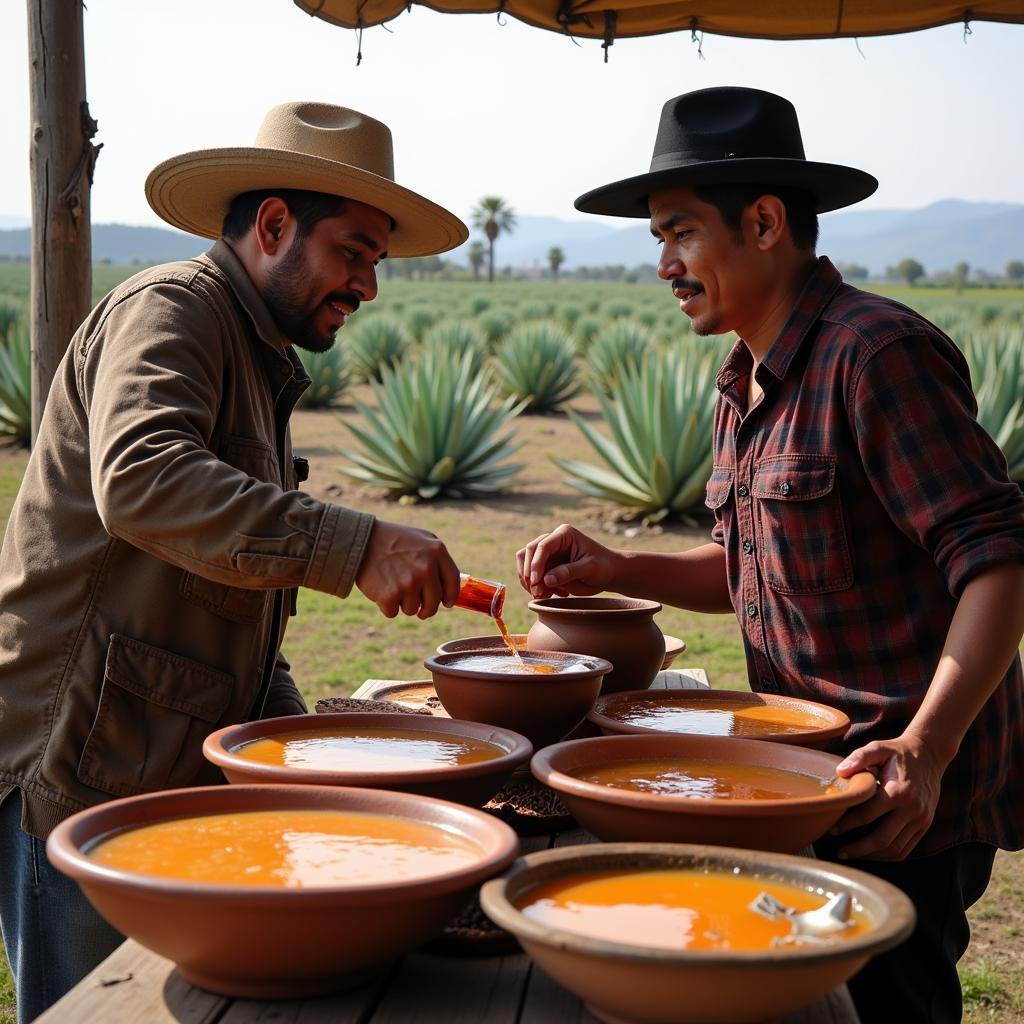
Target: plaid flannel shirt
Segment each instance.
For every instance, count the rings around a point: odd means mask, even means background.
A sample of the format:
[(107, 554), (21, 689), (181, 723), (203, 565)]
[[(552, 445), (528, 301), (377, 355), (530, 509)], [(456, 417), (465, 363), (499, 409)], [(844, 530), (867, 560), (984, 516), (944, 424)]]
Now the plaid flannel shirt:
[[(846, 286), (830, 261), (821, 257), (784, 328), (754, 374), (764, 397), (746, 412), (752, 357), (740, 340), (719, 371), (712, 475), (707, 487), (707, 505), (717, 516), (712, 538), (725, 547), (730, 593), (743, 634), (751, 689), (816, 700), (845, 710), (853, 723), (835, 752), (844, 754), (872, 739), (896, 738), (910, 722), (932, 680), (959, 596), (971, 578), (999, 562), (1024, 562), (1024, 494), (1008, 479), (1004, 456), (978, 422), (966, 359), (947, 336), (915, 312), (891, 300)], [(1019, 656), (979, 714), (945, 774), (935, 821), (913, 853), (922, 856), (971, 839), (1017, 850), (1024, 845), (1024, 686)]]

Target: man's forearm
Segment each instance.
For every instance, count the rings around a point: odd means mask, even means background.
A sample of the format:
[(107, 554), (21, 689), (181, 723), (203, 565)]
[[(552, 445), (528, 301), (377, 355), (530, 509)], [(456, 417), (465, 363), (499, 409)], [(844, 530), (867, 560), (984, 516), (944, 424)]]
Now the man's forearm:
[(705, 613), (722, 613), (734, 611), (729, 595), (724, 548), (715, 543), (710, 543), (685, 552), (663, 553), (618, 550), (614, 589), (626, 595), (654, 600), (668, 605)]
[(939, 663), (923, 702), (906, 732), (917, 735), (945, 764), (952, 760), (968, 728), (1004, 676), (1017, 651), (1024, 628), (1024, 565), (1004, 564), (989, 569), (969, 582), (962, 595), (950, 626)]

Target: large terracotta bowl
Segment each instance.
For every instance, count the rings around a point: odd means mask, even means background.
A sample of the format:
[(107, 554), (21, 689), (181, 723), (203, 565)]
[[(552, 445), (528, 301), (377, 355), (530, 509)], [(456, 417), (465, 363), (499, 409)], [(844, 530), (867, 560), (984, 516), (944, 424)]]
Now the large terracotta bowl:
[(426, 660), (423, 665), (431, 672), (437, 694), (442, 704), (452, 717), (486, 723), (515, 731), (527, 737), (536, 748), (558, 741), (582, 722), (599, 694), (603, 677), (612, 669), (605, 659), (576, 654), (544, 652), (544, 659), (561, 665), (584, 660), (585, 670), (544, 675), (482, 671), (459, 667), (459, 662), (467, 657), (465, 653), (436, 654)]
[(602, 694), (649, 687), (666, 659), (667, 651), (664, 638), (653, 617), (663, 607), (657, 602), (631, 598), (598, 596), (586, 598), (550, 598), (531, 601), (529, 607), (538, 617), (528, 633), (528, 647), (535, 650), (572, 651), (606, 659), (614, 666), (602, 683)]
[[(805, 858), (706, 846), (626, 843), (567, 847), (533, 853), (516, 861), (506, 876), (486, 882), (481, 893), (481, 906), (493, 921), (516, 936), (528, 954), (556, 981), (582, 998), (597, 1018), (616, 1024), (744, 1024), (778, 1018), (822, 998), (857, 972), (870, 958), (899, 944), (913, 931), (914, 907), (903, 893), (890, 884), (855, 869)], [(728, 952), (644, 947), (643, 936), (625, 934), (614, 942), (558, 930), (528, 918), (517, 908), (533, 887), (584, 872), (611, 870), (658, 870), (674, 868), (735, 871), (828, 893), (849, 892), (875, 923), (867, 933), (829, 945), (786, 947), (763, 952)]]
[[(230, 783), (265, 784), (341, 785), (395, 790), (435, 797), (473, 806), (483, 806), (501, 787), (515, 769), (526, 762), (534, 750), (530, 741), (516, 732), (476, 722), (403, 714), (353, 712), (281, 717), (254, 721), (221, 729), (208, 736), (202, 746), (205, 757), (221, 769)], [(243, 756), (233, 749), (244, 743), (287, 733), (359, 726), (444, 735), (453, 739), (466, 738), (494, 744), (502, 750), (501, 756), (476, 763), (425, 769), (397, 768), (391, 771), (339, 770), (313, 770), (306, 768), (261, 763)]]
[[(518, 839), (507, 825), (480, 811), (421, 796), (386, 791), (312, 786), (216, 786), (167, 791), (112, 801), (78, 813), (56, 827), (47, 844), (48, 857), (58, 869), (76, 879), (91, 903), (115, 928), (172, 961), (186, 980), (216, 993), (247, 998), (300, 998), (348, 988), (363, 983), (374, 971), (437, 934), (463, 908), (478, 884), (507, 868), (518, 852)], [(386, 815), (440, 827), (474, 842), (480, 849), (480, 859), (460, 869), (406, 881), (384, 875), (372, 884), (361, 882), (309, 888), (280, 888), (190, 883), (114, 869), (97, 864), (85, 852), (100, 838), (124, 829), (180, 817), (288, 808), (337, 810)]]
[(828, 780), (833, 778), (840, 758), (821, 751), (755, 740), (713, 737), (653, 734), (645, 736), (607, 736), (577, 740), (551, 746), (535, 754), (530, 765), (536, 778), (558, 792), (566, 806), (583, 827), (602, 840), (701, 843), (791, 853), (799, 851), (825, 834), (845, 810), (868, 799), (876, 790), (876, 777), (864, 771), (848, 779), (836, 779), (827, 794), (783, 799), (756, 799), (692, 798), (623, 789), (582, 780), (571, 773), (625, 761), (670, 758), (700, 758), (792, 770)]
[[(793, 731), (771, 730), (769, 721), (762, 724), (768, 731), (745, 737), (809, 747), (822, 748), (845, 733), (850, 723), (848, 715), (824, 704), (787, 696), (715, 689), (657, 690), (647, 689), (602, 695), (588, 714), (588, 720), (607, 735), (664, 733), (694, 735), (726, 735), (725, 730), (738, 727), (728, 721), (727, 713), (703, 709), (719, 704), (735, 706), (736, 710), (751, 708), (779, 709), (788, 714), (796, 713), (807, 722), (805, 726), (792, 727)], [(627, 722), (620, 716), (627, 706), (638, 702), (650, 709), (648, 723)], [(674, 723), (668, 717), (675, 706), (686, 713), (691, 721), (683, 721), (681, 717)]]

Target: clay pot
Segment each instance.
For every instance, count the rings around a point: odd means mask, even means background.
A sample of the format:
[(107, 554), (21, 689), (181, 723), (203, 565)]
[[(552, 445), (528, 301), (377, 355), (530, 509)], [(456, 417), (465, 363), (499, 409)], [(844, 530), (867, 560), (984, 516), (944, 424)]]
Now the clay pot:
[(455, 718), (486, 723), (515, 731), (528, 738), (537, 749), (562, 738), (583, 721), (600, 692), (602, 677), (612, 669), (610, 663), (600, 658), (572, 653), (545, 653), (545, 660), (566, 664), (582, 660), (587, 664), (585, 670), (547, 674), (499, 672), (459, 668), (459, 662), (465, 659), (466, 653), (435, 654), (423, 663), (431, 673), (438, 696), (445, 709)]
[(664, 634), (665, 655), (659, 670), (663, 671), (669, 669), (677, 657), (686, 650), (686, 642), (678, 638)]
[[(487, 882), (481, 892), (481, 907), (496, 924), (516, 935), (524, 949), (546, 973), (585, 1001), (590, 1011), (601, 1020), (621, 1024), (741, 1024), (778, 1018), (817, 1001), (848, 979), (873, 957), (901, 943), (914, 928), (915, 912), (909, 899), (892, 885), (862, 871), (806, 858), (703, 846), (623, 843), (564, 847), (530, 854), (516, 861), (507, 875)], [(625, 935), (615, 942), (558, 930), (525, 917), (517, 907), (531, 888), (571, 875), (610, 870), (658, 870), (677, 868), (739, 871), (829, 893), (849, 891), (876, 923), (866, 934), (827, 945), (790, 946), (761, 952), (731, 952), (644, 947), (641, 936)]]
[(660, 734), (685, 735), (708, 735), (720, 725), (708, 720), (714, 712), (710, 710), (704, 723), (694, 722), (689, 732), (685, 724), (674, 725), (668, 720), (643, 724), (623, 720), (622, 715), (632, 703), (638, 701), (651, 708), (651, 719), (656, 718), (660, 709), (669, 710), (676, 706), (682, 711), (700, 711), (703, 706), (733, 705), (737, 708), (756, 706), (778, 707), (788, 712), (796, 712), (806, 719), (806, 727), (794, 732), (764, 732), (754, 736), (729, 738), (755, 738), (763, 741), (786, 743), (804, 747), (823, 748), (831, 741), (844, 735), (850, 723), (848, 716), (837, 709), (815, 702), (787, 696), (736, 691), (707, 689), (668, 690), (625, 691), (600, 697), (588, 715), (588, 721), (607, 735), (624, 734), (641, 735)]
[(666, 658), (665, 638), (652, 618), (663, 607), (657, 602), (621, 597), (592, 597), (588, 598), (550, 598), (531, 601), (529, 607), (539, 617), (527, 634), (529, 649), (541, 651), (574, 651), (607, 659), (614, 666), (602, 685), (602, 694), (649, 687)]
[[(221, 729), (207, 736), (202, 749), (207, 759), (221, 768), (230, 783), (257, 784), (288, 784), (356, 786), (421, 794), (480, 808), (499, 790), (515, 769), (526, 762), (534, 750), (530, 741), (518, 733), (476, 722), (400, 714), (354, 712), (281, 717), (254, 721)], [(499, 757), (473, 764), (451, 765), (428, 769), (396, 769), (391, 771), (339, 770), (315, 770), (285, 765), (264, 764), (234, 753), (232, 749), (243, 743), (284, 733), (350, 727), (359, 725), (474, 739), (498, 745), (504, 753)]]
[(697, 842), (794, 854), (824, 835), (846, 809), (867, 800), (876, 790), (875, 776), (866, 772), (833, 782), (834, 793), (787, 799), (756, 799), (688, 798), (613, 787), (576, 778), (572, 773), (623, 761), (645, 759), (698, 758), (786, 769), (829, 780), (842, 759), (824, 752), (777, 743), (722, 737), (651, 734), (643, 736), (605, 736), (557, 744), (535, 753), (530, 765), (536, 778), (558, 792), (563, 801), (582, 826), (604, 841)]
[[(115, 928), (174, 962), (186, 981), (219, 994), (247, 998), (301, 998), (354, 987), (396, 958), (437, 934), (465, 906), (477, 885), (505, 869), (517, 855), (518, 839), (507, 825), (480, 811), (421, 796), (383, 791), (312, 786), (218, 786), (168, 791), (111, 801), (81, 812), (64, 821), (49, 837), (46, 851), (55, 867), (77, 880), (91, 903)], [(98, 838), (119, 830), (183, 816), (300, 808), (388, 815), (442, 827), (479, 845), (480, 859), (459, 869), (410, 880), (382, 876), (379, 881), (306, 888), (279, 888), (189, 883), (100, 866), (84, 853)]]

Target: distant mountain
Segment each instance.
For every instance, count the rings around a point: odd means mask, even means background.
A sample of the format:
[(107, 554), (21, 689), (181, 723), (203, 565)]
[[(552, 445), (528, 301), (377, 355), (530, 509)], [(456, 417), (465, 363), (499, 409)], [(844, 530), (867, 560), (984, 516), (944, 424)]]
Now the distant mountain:
[[(976, 203), (953, 199), (940, 201), (918, 210), (848, 210), (822, 215), (819, 250), (837, 262), (855, 262), (866, 266), (877, 275), (907, 256), (918, 259), (929, 272), (949, 269), (962, 260), (974, 268), (1000, 274), (1010, 259), (1024, 259), (1024, 204)], [(521, 216), (515, 234), (498, 238), (496, 252), (498, 266), (546, 267), (548, 249), (557, 246), (565, 253), (565, 267), (623, 264), (629, 267), (657, 262), (658, 250), (646, 222), (624, 221), (621, 229), (602, 222), (591, 223), (589, 231), (582, 231), (583, 222)], [(464, 246), (454, 253), (452, 258), (466, 260)]]
[[(930, 273), (949, 269), (962, 260), (972, 268), (1000, 274), (1010, 259), (1024, 259), (1024, 204), (970, 202), (949, 198), (915, 210), (848, 210), (822, 215), (819, 250), (837, 262), (862, 264), (875, 274), (909, 256), (919, 260)], [(624, 220), (621, 228), (596, 220), (568, 220), (520, 214), (514, 234), (500, 236), (495, 246), (498, 267), (547, 268), (549, 249), (559, 247), (565, 255), (564, 268), (620, 264), (630, 267), (657, 262), (658, 250), (645, 221)], [(120, 264), (165, 262), (192, 256), (209, 248), (209, 241), (171, 229), (96, 223), (93, 227), (93, 258)], [(26, 258), (30, 252), (29, 230), (19, 227), (0, 231), (0, 258)], [(468, 243), (446, 257), (462, 264), (468, 263)]]

